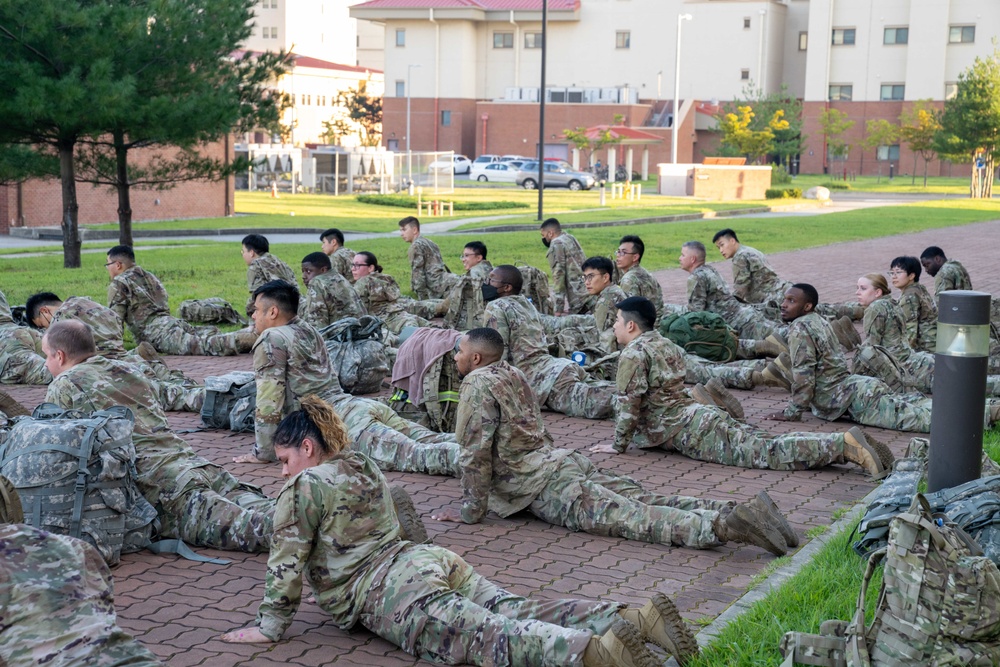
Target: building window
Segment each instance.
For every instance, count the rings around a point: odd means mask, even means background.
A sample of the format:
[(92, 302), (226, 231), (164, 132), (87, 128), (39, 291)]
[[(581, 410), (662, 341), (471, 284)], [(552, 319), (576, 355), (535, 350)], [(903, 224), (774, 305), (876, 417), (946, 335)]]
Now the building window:
[(405, 81), (401, 80), (397, 80), (395, 83), (395, 97), (406, 97), (406, 92)]
[(855, 43), (856, 30), (853, 28), (835, 28), (832, 32), (832, 45), (854, 45)]
[(957, 95), (958, 89), (957, 83), (946, 83), (945, 86), (944, 100), (950, 100), (954, 99)]
[(951, 26), (949, 33), (949, 43), (973, 43), (975, 40), (975, 26)]
[(441, 110), (441, 126), (451, 126), (451, 110)]
[(493, 32), (493, 49), (509, 49), (513, 48), (514, 42), (514, 34), (511, 32)]
[(851, 101), (852, 97), (853, 89), (852, 85), (830, 85), (829, 90), (829, 101)]
[(894, 161), (898, 162), (900, 157), (900, 147), (897, 143), (893, 145), (883, 146), (877, 147), (877, 160), (882, 161)]
[(883, 43), (887, 45), (904, 45), (908, 43), (908, 27), (899, 27), (897, 28), (885, 28)]
[(616, 49), (630, 49), (630, 31), (616, 31), (616, 41), (615, 43)]
[(741, 69), (741, 74), (740, 78), (745, 81), (749, 80), (750, 76), (750, 72), (749, 69)]
[(751, 18), (749, 17), (744, 17), (743, 20), (743, 28), (748, 31), (751, 27)]
[(405, 29), (396, 29), (395, 34), (395, 43), (396, 47), (405, 47), (406, 39), (406, 33)]
[(905, 86), (901, 84), (886, 84), (881, 85), (880, 96), (880, 100), (887, 101), (900, 101), (904, 99)]
[(802, 31), (804, 32), (799, 32), (798, 41), (798, 51), (806, 51), (808, 43), (808, 32)]
[(542, 33), (538, 32), (529, 32), (524, 34), (524, 48), (532, 49), (534, 48), (542, 48)]

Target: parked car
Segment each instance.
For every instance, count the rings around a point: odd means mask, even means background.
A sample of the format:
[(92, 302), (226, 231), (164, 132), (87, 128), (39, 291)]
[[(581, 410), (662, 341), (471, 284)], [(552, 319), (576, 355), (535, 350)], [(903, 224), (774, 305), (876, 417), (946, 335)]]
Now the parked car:
[(471, 161), (464, 155), (454, 155), (450, 162), (447, 158), (436, 160), (429, 165), (429, 169), (433, 171), (444, 171), (452, 168), (454, 174), (469, 174), (472, 165)]
[[(544, 165), (544, 184), (548, 187), (566, 187), (572, 190), (591, 189), (596, 183), (594, 176), (588, 173), (575, 171), (557, 162), (546, 161)], [(538, 161), (531, 161), (523, 164), (517, 174), (514, 183), (527, 189), (536, 189), (538, 185)]]
[(516, 158), (518, 159), (504, 160), (503, 163), (515, 168), (515, 170), (519, 170), (524, 163), (531, 161), (531, 158)]
[(518, 155), (504, 155), (500, 157), (502, 162), (508, 162), (517, 160), (522, 161), (528, 160), (532, 158)]
[(478, 156), (473, 162), (473, 165), (478, 164), (483, 165), (501, 161), (501, 156), (492, 154), (486, 154)]
[(519, 170), (518, 168), (507, 163), (501, 162), (496, 162), (487, 164), (473, 164), (469, 178), (482, 182), (497, 182), (514, 183)]

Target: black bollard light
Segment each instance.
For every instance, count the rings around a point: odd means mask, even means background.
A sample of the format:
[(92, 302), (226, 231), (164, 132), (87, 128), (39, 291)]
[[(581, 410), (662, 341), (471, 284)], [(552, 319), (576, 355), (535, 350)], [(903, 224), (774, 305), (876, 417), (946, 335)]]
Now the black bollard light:
[(933, 387), (932, 416), (928, 470), (928, 492), (956, 486), (981, 477), (981, 467), (987, 370), (989, 350), (990, 295), (982, 292), (958, 290), (942, 292), (940, 296)]

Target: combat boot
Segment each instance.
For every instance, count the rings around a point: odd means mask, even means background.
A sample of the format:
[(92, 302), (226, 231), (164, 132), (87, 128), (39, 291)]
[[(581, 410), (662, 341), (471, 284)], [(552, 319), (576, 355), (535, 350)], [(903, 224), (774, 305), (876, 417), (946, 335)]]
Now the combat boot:
[(31, 414), (29, 410), (4, 391), (0, 391), (0, 411), (9, 418), (21, 416), (27, 416)]
[(754, 353), (758, 357), (776, 357), (788, 349), (781, 345), (780, 341), (772, 335), (762, 340), (758, 340), (754, 341), (753, 346)]
[(716, 406), (716, 403), (703, 384), (699, 383), (689, 389), (689, 392), (692, 398), (697, 402), (704, 405)]
[(747, 503), (737, 505), (728, 511), (722, 510), (713, 522), (713, 529), (719, 541), (752, 544), (762, 548), (777, 556), (784, 556), (787, 552), (785, 537), (780, 534), (770, 513), (759, 507)]
[(8, 523), (15, 524), (24, 523), (24, 516), (22, 507), (18, 493), (12, 482), (4, 476), (0, 476), (0, 524)]
[(781, 348), (783, 352), (788, 352), (789, 349), (787, 341), (785, 337), (778, 333), (773, 333), (769, 335), (763, 340), (774, 344)]
[(990, 400), (988, 404), (988, 409), (989, 427), (1000, 421), (1000, 401), (996, 400)]
[(771, 497), (764, 491), (760, 491), (748, 504), (756, 509), (758, 508), (766, 512), (772, 517), (779, 532), (784, 539), (787, 546), (793, 548), (799, 546), (799, 538), (785, 517), (781, 512)]
[(831, 326), (840, 343), (846, 350), (851, 351), (858, 347), (862, 341), (860, 336), (850, 318), (843, 317), (832, 322)]
[(844, 434), (845, 441), (844, 448), (844, 459), (857, 464), (868, 472), (877, 480), (888, 474), (876, 447), (870, 444), (861, 428), (853, 427)]
[(894, 464), (896, 460), (894, 455), (886, 444), (876, 439), (868, 432), (863, 432), (866, 440), (875, 452), (887, 474), (892, 471)]
[(791, 383), (774, 363), (770, 362), (762, 371), (753, 371), (751, 377), (754, 386), (767, 386), (783, 388), (787, 391), (791, 391)]
[(683, 667), (694, 656), (698, 654), (699, 648), (696, 640), (671, 599), (662, 593), (656, 593), (642, 608), (627, 608), (620, 611), (620, 615), (637, 627), (644, 639), (657, 645), (669, 654)]
[(723, 408), (733, 418), (739, 420), (743, 420), (745, 416), (744, 410), (738, 399), (725, 387), (719, 378), (713, 377), (704, 385), (715, 404)]
[(583, 667), (658, 667), (661, 663), (646, 646), (644, 638), (636, 626), (623, 618), (616, 619), (610, 629), (602, 636), (592, 636), (582, 656)]
[(141, 341), (135, 349), (139, 356), (146, 361), (152, 363), (162, 361), (162, 359), (158, 352), (152, 344), (147, 341)]
[(390, 485), (390, 494), (400, 527), (400, 539), (409, 541), (419, 544), (429, 543), (430, 541), (426, 528), (415, 508), (411, 498), (406, 489), (398, 485)]

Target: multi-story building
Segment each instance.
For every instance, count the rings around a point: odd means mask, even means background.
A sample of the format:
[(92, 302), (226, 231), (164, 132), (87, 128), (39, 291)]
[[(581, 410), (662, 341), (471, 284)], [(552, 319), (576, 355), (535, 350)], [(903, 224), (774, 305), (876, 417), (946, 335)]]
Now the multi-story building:
[[(929, 99), (940, 105), (953, 92), (960, 72), (992, 50), (991, 38), (1000, 30), (1000, 3), (977, 0), (548, 0), (546, 91), (540, 91), (542, 0), (372, 0), (350, 7), (351, 17), (383, 23), (385, 39), (384, 143), (392, 150), (449, 150), (465, 153), (536, 153), (538, 141), (538, 98), (546, 95), (545, 152), (558, 155), (569, 152), (562, 129), (611, 123), (617, 113), (628, 123), (665, 138), (654, 150), (653, 160), (666, 161), (670, 153), (675, 71), (679, 70), (678, 161), (699, 161), (717, 145), (713, 118), (703, 111), (741, 96), (749, 84), (770, 93), (786, 88), (790, 96), (803, 100), (807, 148), (800, 158), (803, 171), (818, 172), (829, 166), (817, 119), (826, 108), (842, 109), (855, 124), (845, 137), (853, 144), (845, 166), (853, 172), (872, 173), (889, 161), (899, 170), (913, 169), (913, 157), (904, 144), (864, 150), (860, 146), (867, 120), (882, 118), (897, 121), (900, 113), (916, 100)], [(405, 136), (408, 100), (412, 142)], [(947, 173), (948, 167), (934, 163), (930, 173)], [(676, 59), (678, 35), (681, 39), (679, 69)]]

